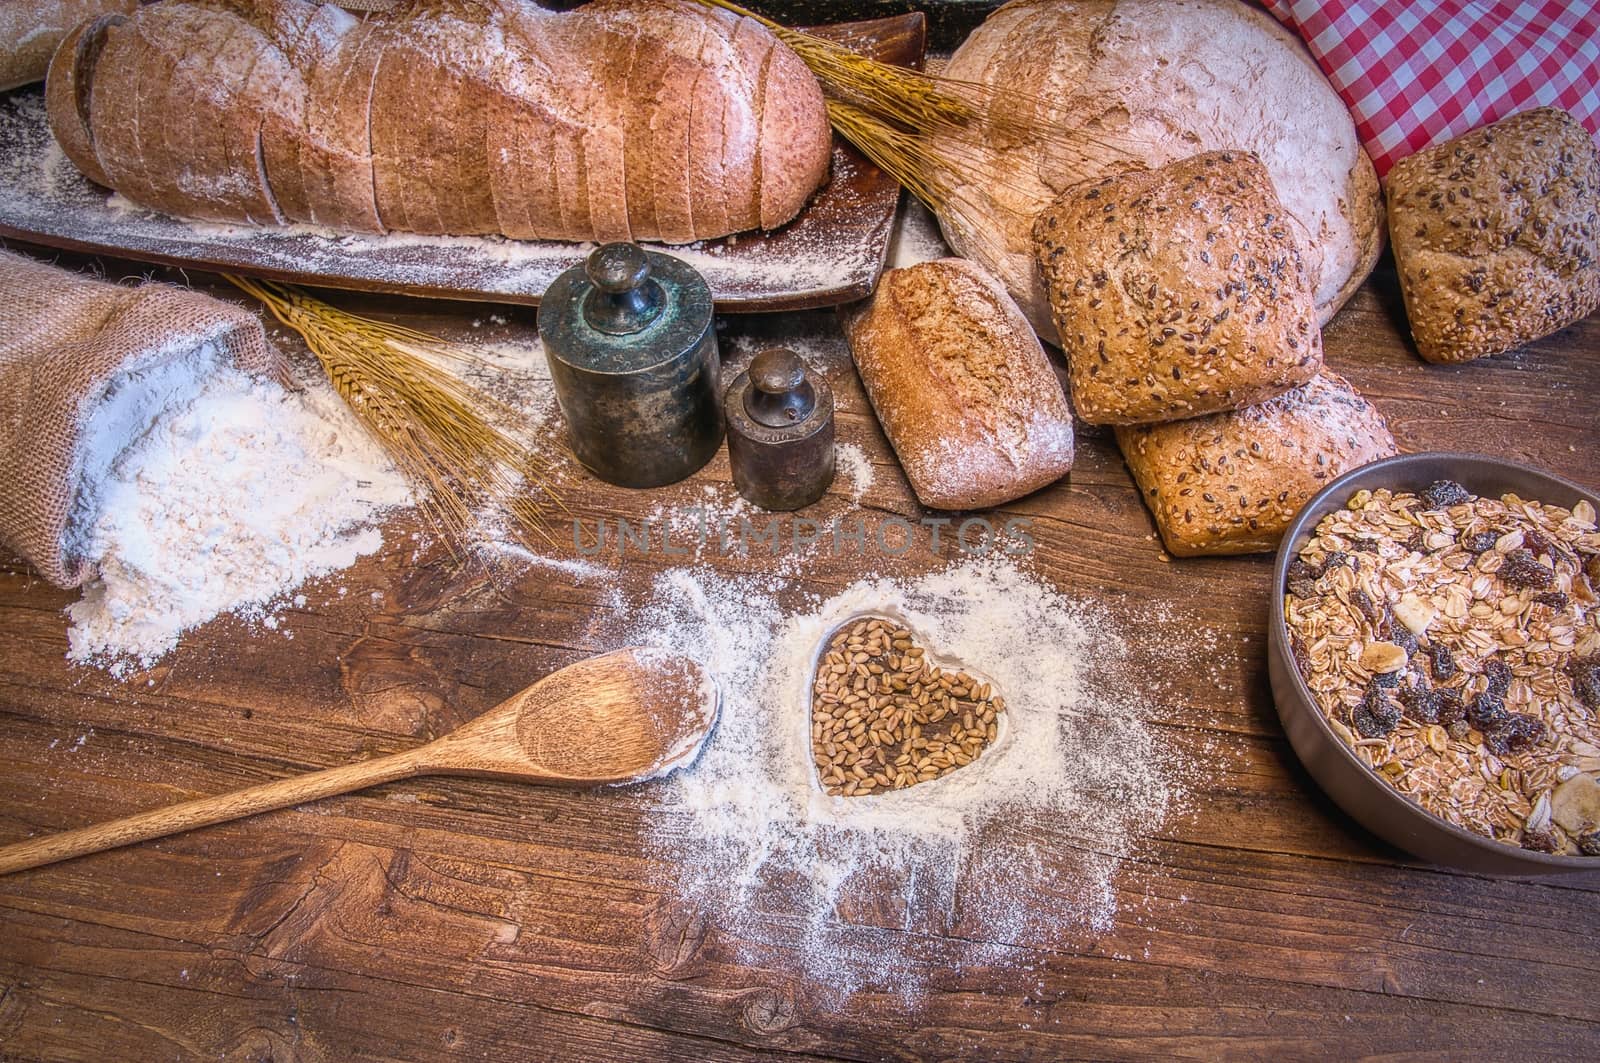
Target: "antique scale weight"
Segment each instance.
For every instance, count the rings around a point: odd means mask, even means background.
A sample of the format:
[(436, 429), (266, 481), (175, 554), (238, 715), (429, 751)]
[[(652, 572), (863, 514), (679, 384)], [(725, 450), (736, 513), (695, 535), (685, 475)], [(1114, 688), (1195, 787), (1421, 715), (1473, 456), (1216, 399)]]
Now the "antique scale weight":
[(611, 243), (594, 250), (583, 265), (563, 272), (545, 293), (537, 317), (559, 407), (568, 425), (572, 450), (584, 467), (607, 483), (638, 488), (668, 485), (690, 476), (712, 459), (727, 430), (733, 479), (740, 493), (756, 505), (773, 510), (795, 510), (820, 498), (832, 481), (835, 466), (832, 392), (825, 380), (791, 352), (780, 348), (759, 352), (718, 402), (720, 363), (709, 286), (695, 270), (677, 258), (628, 243)]

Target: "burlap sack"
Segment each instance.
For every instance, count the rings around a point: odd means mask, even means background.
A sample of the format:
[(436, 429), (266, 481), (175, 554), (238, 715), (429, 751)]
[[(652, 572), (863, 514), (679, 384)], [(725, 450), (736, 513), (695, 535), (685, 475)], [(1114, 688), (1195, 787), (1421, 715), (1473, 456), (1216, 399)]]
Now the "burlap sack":
[(92, 279), (0, 249), (0, 542), (27, 559), (54, 585), (76, 587), (93, 573), (84, 558), (64, 556), (63, 539), (81, 471), (80, 430), (118, 376), (192, 355), (202, 343), (213, 343), (221, 357), (248, 372), (274, 372), (279, 365), (258, 318), (243, 308), (194, 292), (154, 282), (131, 288)]

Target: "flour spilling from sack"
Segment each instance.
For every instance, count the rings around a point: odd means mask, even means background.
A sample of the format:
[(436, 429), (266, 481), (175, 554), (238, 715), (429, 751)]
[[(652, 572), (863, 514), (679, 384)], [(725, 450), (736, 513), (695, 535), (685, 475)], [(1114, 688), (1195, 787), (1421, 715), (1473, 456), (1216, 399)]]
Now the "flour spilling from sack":
[[(697, 763), (666, 780), (650, 821), (650, 844), (668, 879), (661, 885), (710, 918), (743, 964), (798, 968), (810, 983), (846, 993), (862, 988), (916, 996), (937, 973), (972, 963), (1026, 963), (1027, 950), (1087, 942), (1116, 926), (1119, 870), (1178, 805), (1181, 762), (1155, 735), (1124, 659), (1124, 640), (1094, 607), (1065, 597), (1009, 558), (966, 560), (918, 579), (865, 579), (798, 615), (780, 609), (778, 579), (723, 576), (705, 569), (677, 569), (658, 576), (651, 600), (632, 615), (625, 639), (699, 655), (719, 679), (724, 700), (719, 725)], [(908, 628), (938, 663), (983, 675), (1006, 698), (1006, 734), (973, 763), (935, 781), (872, 797), (830, 797), (817, 785), (812, 765), (810, 695), (817, 649), (848, 618), (867, 613), (890, 616)]]
[(266, 609), (308, 580), (346, 567), (383, 544), (377, 521), (385, 511), (411, 501), (406, 481), (335, 395), (320, 382), (300, 393), (220, 364), (213, 348), (204, 346), (191, 356), (120, 377), (90, 415), (83, 434), (82, 475), (65, 542), (68, 553), (95, 561), (97, 572), (69, 611), (69, 658), (103, 664), (115, 674), (148, 666), (173, 649), (183, 632), (226, 612), (266, 618)]

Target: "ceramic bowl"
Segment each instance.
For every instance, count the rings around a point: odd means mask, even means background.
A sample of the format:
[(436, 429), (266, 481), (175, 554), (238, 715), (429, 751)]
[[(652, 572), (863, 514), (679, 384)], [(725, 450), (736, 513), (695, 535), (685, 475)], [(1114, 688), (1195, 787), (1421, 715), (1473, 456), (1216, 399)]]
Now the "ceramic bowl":
[(1534, 877), (1589, 872), (1600, 880), (1600, 858), (1552, 855), (1523, 850), (1453, 825), (1425, 811), (1372, 772), (1334, 732), (1303, 681), (1292, 658), (1284, 616), (1286, 570), (1326, 515), (1344, 506), (1357, 490), (1385, 488), (1416, 492), (1439, 480), (1455, 480), (1475, 495), (1497, 497), (1509, 492), (1524, 498), (1569, 508), (1584, 498), (1600, 509), (1600, 496), (1572, 482), (1525, 465), (1474, 454), (1433, 452), (1399, 456), (1360, 467), (1334, 481), (1308, 502), (1288, 528), (1276, 556), (1268, 637), (1269, 675), (1277, 711), (1291, 746), (1320, 787), (1345, 811), (1379, 837), (1424, 860), (1463, 870), (1505, 876)]

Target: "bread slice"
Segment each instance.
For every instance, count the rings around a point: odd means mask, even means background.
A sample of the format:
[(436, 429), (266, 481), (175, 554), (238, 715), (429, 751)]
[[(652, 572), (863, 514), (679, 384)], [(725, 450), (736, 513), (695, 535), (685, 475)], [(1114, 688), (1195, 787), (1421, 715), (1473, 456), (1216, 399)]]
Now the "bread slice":
[(98, 57), (92, 69), (88, 113), (90, 143), (94, 145), (97, 161), (108, 185), (119, 190), (125, 187), (142, 186), (142, 164), (133, 116), (137, 90), (137, 59), (144, 47), (136, 26), (130, 21), (123, 24), (110, 24), (104, 33)]
[(1600, 153), (1583, 125), (1563, 110), (1539, 107), (1399, 160), (1388, 176), (1390, 227), (1407, 314), (1419, 352), (1429, 362), (1456, 363), (1500, 353), (1556, 331), (1600, 308)]
[[(140, 27), (140, 49), (134, 62), (138, 81), (133, 95), (131, 124), (138, 140), (141, 179), (146, 186), (138, 201), (155, 204), (171, 214), (192, 215), (197, 207), (191, 200), (191, 190), (182, 179), (186, 172), (182, 153), (187, 147), (172, 136), (175, 76), (183, 52), (169, 43), (179, 39), (204, 40), (208, 14), (205, 9), (189, 5), (176, 5), (166, 12), (168, 26), (164, 32), (151, 33)], [(177, 33), (170, 24), (174, 22), (187, 25)]]
[(226, 37), (193, 104), (197, 121), (214, 123), (222, 137), (223, 159), (214, 169), (193, 171), (197, 183), (192, 195), (208, 201), (204, 207), (187, 213), (219, 220), (236, 220), (242, 217), (252, 224), (274, 224), (281, 219), (268, 194), (261, 151), (260, 118), (248, 86), (258, 64), (276, 49), (256, 26), (242, 19), (232, 19), (233, 33)]
[(683, 19), (677, 8), (668, 6), (644, 7), (646, 35), (657, 55), (658, 86), (652, 86), (654, 104), (648, 126), (645, 152), (635, 152), (647, 159), (656, 229), (655, 238), (667, 243), (686, 243), (694, 238), (691, 205), (692, 174), (691, 137), (692, 112), (697, 84), (706, 72), (700, 61), (701, 48), (709, 28), (705, 19)]
[(761, 156), (758, 167), (760, 226), (771, 230), (791, 220), (804, 206), (810, 195), (826, 180), (831, 154), (831, 134), (820, 85), (796, 52), (776, 41), (763, 71), (759, 106)]
[(1074, 408), (1083, 420), (1096, 424), (1129, 424), (1174, 420), (1259, 402), (1311, 380), (1322, 364), (1322, 347), (1312, 290), (1295, 235), (1264, 166), (1252, 153), (1227, 151), (1201, 154), (1152, 170), (1135, 171), (1073, 186), (1041, 213), (1034, 224), (1034, 247), (1060, 341), (1069, 361)]
[(484, 177), (488, 171), (484, 89), (490, 49), (497, 41), (494, 9), (464, 0), (433, 0), (426, 6), (412, 7), (408, 17), (393, 23), (391, 46), (379, 73), (373, 109), (375, 168), (380, 191), (392, 181), (400, 190), (408, 218), (414, 231), (439, 234), (488, 232), (496, 229), (492, 194)]
[(403, 18), (379, 23), (379, 34), (385, 43), (374, 79), (369, 113), (370, 143), (376, 206), (386, 228), (422, 233), (441, 232), (433, 175), (440, 161), (428, 150), (432, 108), (436, 106), (429, 45), (420, 35), (425, 16), (414, 19)]
[(592, 74), (589, 81), (568, 98), (569, 115), (584, 126), (581, 137), (588, 163), (586, 173), (592, 238), (601, 241), (653, 238), (650, 225), (641, 223), (640, 207), (649, 207), (648, 176), (652, 160), (637, 148), (635, 137), (648, 128), (649, 108), (644, 98), (634, 96), (634, 86), (651, 53), (651, 43), (645, 35), (638, 12), (628, 8), (599, 24), (591, 38)]
[(698, 239), (730, 231), (726, 189), (726, 111), (729, 105), (722, 86), (734, 69), (733, 33), (736, 17), (719, 10), (707, 26), (699, 56), (698, 69), (690, 99), (690, 140), (687, 155), (691, 239)]
[(1292, 518), (1313, 495), (1342, 473), (1398, 452), (1384, 417), (1339, 376), (1325, 371), (1308, 383), (1264, 403), (1202, 417), (1158, 425), (1118, 426), (1115, 438), (1153, 516), (1168, 551), (1177, 556), (1266, 552), (1274, 549)]
[(551, 226), (537, 224), (535, 219), (558, 218), (551, 140), (553, 132), (547, 96), (530, 88), (544, 82), (544, 68), (535, 36), (549, 21), (532, 5), (506, 14), (503, 25), (504, 46), (495, 57), (486, 91), (486, 131), (488, 182), (500, 233), (515, 239), (536, 239)]
[[(234, 30), (232, 16), (207, 4), (177, 3), (142, 12), (135, 24), (152, 62), (161, 63), (161, 75), (144, 81), (144, 108), (156, 119), (155, 135), (144, 145), (145, 165), (159, 167), (171, 178), (168, 193), (150, 204), (174, 214), (207, 216), (205, 204), (192, 201), (209, 198), (210, 175), (226, 163), (226, 151), (220, 127), (209, 119), (211, 111), (207, 108), (203, 119), (190, 101), (209, 81), (209, 72)], [(135, 195), (119, 185), (119, 190), (133, 198)]]
[(338, 36), (337, 42), (310, 71), (305, 117), (307, 131), (301, 154), (309, 210), (316, 224), (337, 229), (367, 232), (387, 231), (376, 202), (369, 117), (376, 72), (388, 40), (383, 21), (360, 21)]
[(731, 83), (740, 87), (728, 95), (729, 106), (725, 112), (724, 188), (732, 225), (739, 231), (758, 228), (761, 223), (761, 147), (762, 117), (765, 111), (766, 69), (777, 40), (754, 20), (741, 17), (734, 28), (733, 39), (735, 63), (730, 74)]
[(1033, 330), (997, 279), (969, 260), (949, 258), (885, 272), (871, 301), (844, 313), (844, 328), (866, 392), (920, 502), (935, 509), (968, 509), (997, 505), (1035, 491), (1070, 471), (1074, 456), (1073, 421), (1067, 398)]
[(314, 4), (299, 0), (272, 0), (263, 6), (267, 19), (264, 30), (284, 59), (270, 68), (278, 78), (275, 84), (264, 81), (260, 87), (264, 108), (261, 130), (263, 160), (268, 190), (284, 219), (304, 224), (312, 220), (300, 154), (305, 125), (305, 109), (308, 93), (305, 75), (338, 36), (339, 28), (353, 26), (354, 18), (335, 4)]
[(51, 63), (47, 79), (45, 100), (51, 128), (63, 151), (76, 167), (97, 184), (106, 186), (111, 183), (100, 162), (91, 131), (90, 108), (94, 69), (106, 42), (107, 31), (112, 27), (126, 23), (127, 19), (120, 15), (105, 15), (81, 23), (63, 39)]

